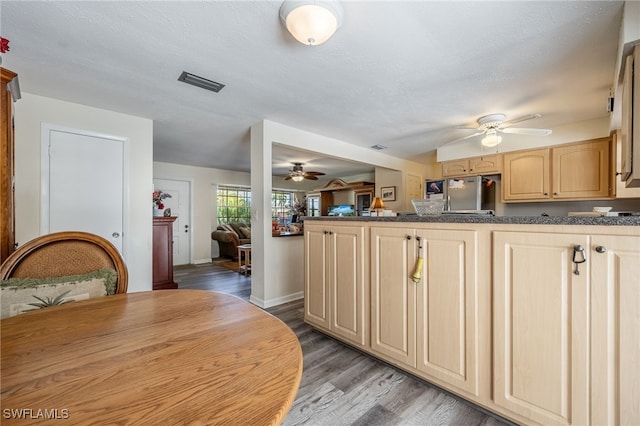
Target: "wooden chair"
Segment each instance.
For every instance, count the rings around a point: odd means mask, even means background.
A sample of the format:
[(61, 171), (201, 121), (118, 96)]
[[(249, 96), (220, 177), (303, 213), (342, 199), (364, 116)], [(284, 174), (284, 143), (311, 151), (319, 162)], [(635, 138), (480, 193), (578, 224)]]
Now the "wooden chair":
[(123, 259), (117, 249), (107, 240), (97, 235), (89, 233), (76, 231), (70, 231), (47, 234), (36, 238), (21, 246), (5, 260), (0, 267), (0, 280), (6, 280), (10, 278), (49, 278), (84, 274), (107, 268), (114, 269), (117, 275), (116, 289), (114, 293), (126, 293), (128, 284), (128, 271)]

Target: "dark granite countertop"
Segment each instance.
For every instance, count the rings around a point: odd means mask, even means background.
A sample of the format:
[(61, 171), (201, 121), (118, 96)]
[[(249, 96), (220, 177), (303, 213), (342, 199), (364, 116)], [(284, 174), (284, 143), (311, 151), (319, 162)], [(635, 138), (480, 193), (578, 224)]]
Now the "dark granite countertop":
[(476, 223), (499, 224), (556, 225), (586, 225), (609, 226), (640, 226), (640, 216), (609, 216), (591, 217), (569, 216), (502, 216), (480, 215), (432, 215), (428, 216), (406, 215), (394, 217), (338, 216), (304, 217), (305, 221), (325, 220), (338, 221), (390, 222), (395, 223), (411, 222), (432, 223)]

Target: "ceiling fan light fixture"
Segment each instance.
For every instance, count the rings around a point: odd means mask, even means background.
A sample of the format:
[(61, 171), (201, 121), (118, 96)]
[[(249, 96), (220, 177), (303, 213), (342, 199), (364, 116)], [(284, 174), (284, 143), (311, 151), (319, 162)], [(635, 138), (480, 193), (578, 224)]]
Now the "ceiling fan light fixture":
[(295, 175), (290, 178), (295, 182), (302, 182), (300, 181), (304, 180), (304, 175), (300, 174), (301, 175)]
[(486, 135), (481, 142), (484, 147), (494, 147), (501, 143), (502, 141), (502, 137), (498, 135), (495, 129), (488, 129)]
[(337, 30), (342, 25), (343, 17), (343, 11), (340, 3), (336, 0), (317, 0), (313, 1), (289, 0), (285, 0), (282, 4), (279, 12), (281, 21), (296, 40), (305, 45), (319, 45), (327, 41)]

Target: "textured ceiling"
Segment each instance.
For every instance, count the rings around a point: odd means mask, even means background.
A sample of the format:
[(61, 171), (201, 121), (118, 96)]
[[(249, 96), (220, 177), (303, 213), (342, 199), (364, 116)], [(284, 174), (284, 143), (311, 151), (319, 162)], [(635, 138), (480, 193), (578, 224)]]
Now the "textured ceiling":
[[(278, 20), (279, 1), (167, 1), (137, 2), (90, 1), (52, 2), (3, 0), (0, 4), (0, 34), (11, 41), (11, 51), (3, 55), (3, 66), (19, 73), (22, 91), (152, 119), (154, 123), (154, 160), (249, 172), (249, 127), (263, 118), (365, 147), (382, 143), (389, 155), (411, 159), (472, 131), (455, 128), (474, 123), (479, 116), (497, 112), (506, 113), (507, 119), (538, 112), (544, 116), (522, 127), (549, 127), (607, 116), (605, 106), (614, 75), (623, 2), (570, 1), (528, 2), (343, 1), (344, 24), (326, 44), (313, 47), (301, 45), (288, 34)], [(227, 86), (217, 94), (176, 81), (183, 70), (223, 83)], [(314, 159), (314, 168), (322, 167), (321, 159)], [(273, 169), (284, 173), (286, 164)]]

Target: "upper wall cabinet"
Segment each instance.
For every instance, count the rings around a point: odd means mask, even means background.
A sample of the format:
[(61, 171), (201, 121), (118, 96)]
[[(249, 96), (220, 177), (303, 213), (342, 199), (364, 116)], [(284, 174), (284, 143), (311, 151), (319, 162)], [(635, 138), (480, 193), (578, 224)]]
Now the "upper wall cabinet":
[[(622, 118), (621, 141), (621, 178), (627, 187), (640, 187), (640, 76), (640, 49), (637, 45), (632, 54), (626, 58), (623, 81), (622, 94)], [(638, 82), (634, 81), (638, 76)]]
[(525, 202), (534, 201), (604, 199), (613, 197), (611, 164), (612, 146), (610, 138), (602, 138), (582, 142), (541, 149), (521, 151), (504, 154), (504, 172), (502, 178), (502, 197), (504, 202)]
[(502, 157), (499, 155), (490, 155), (473, 158), (447, 161), (442, 163), (442, 177), (457, 177), (473, 175), (483, 175), (497, 173), (501, 173)]

